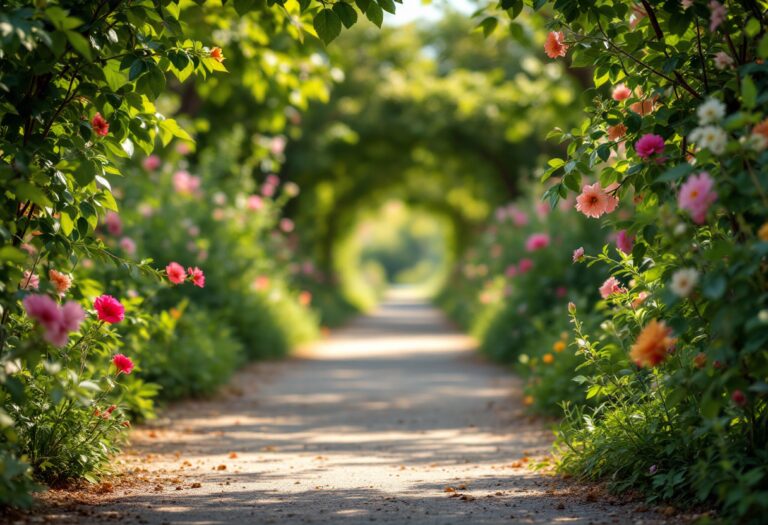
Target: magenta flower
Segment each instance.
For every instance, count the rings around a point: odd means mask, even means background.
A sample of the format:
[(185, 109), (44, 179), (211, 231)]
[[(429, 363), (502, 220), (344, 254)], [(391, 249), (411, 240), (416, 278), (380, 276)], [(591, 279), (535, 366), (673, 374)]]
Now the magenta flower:
[(69, 332), (77, 331), (85, 317), (85, 313), (77, 302), (70, 301), (61, 307), (50, 297), (43, 295), (29, 295), (22, 301), (28, 316), (39, 322), (45, 331), (43, 338), (54, 346), (62, 347), (66, 345)]
[(120, 218), (118, 214), (114, 212), (110, 211), (105, 215), (104, 222), (108, 231), (112, 235), (117, 236), (121, 235), (122, 231), (122, 223)]
[(186, 273), (183, 266), (182, 266), (176, 262), (170, 262), (166, 267), (166, 273), (168, 278), (171, 283), (176, 284), (180, 284), (184, 282), (186, 278)]
[(134, 364), (130, 358), (122, 354), (117, 354), (113, 357), (112, 362), (118, 370), (118, 375), (121, 373), (130, 374), (133, 368), (134, 368)]
[(644, 134), (635, 144), (635, 149), (637, 153), (641, 158), (646, 159), (655, 154), (662, 153), (664, 150), (665, 144), (664, 140), (661, 136), (652, 134)]
[(716, 201), (718, 196), (714, 189), (714, 181), (706, 171), (699, 174), (690, 176), (681, 187), (678, 196), (678, 204), (680, 208), (689, 211), (694, 222), (698, 224), (703, 224), (706, 219), (707, 212), (711, 204)]
[(617, 233), (616, 240), (616, 245), (618, 249), (627, 254), (631, 253), (635, 237), (628, 234), (626, 230), (621, 230)]
[(526, 273), (532, 269), (534, 265), (533, 261), (528, 258), (524, 258), (519, 261), (518, 266), (518, 270), (520, 274), (522, 274)]
[(98, 319), (111, 324), (118, 323), (124, 319), (125, 310), (122, 304), (112, 296), (104, 294), (98, 297), (94, 302), (94, 307), (97, 311)]
[(73, 301), (69, 301), (61, 307), (62, 315), (61, 326), (69, 332), (73, 332), (79, 330), (80, 325), (85, 318), (85, 312), (78, 302)]
[(534, 233), (527, 238), (525, 245), (526, 251), (531, 252), (539, 250), (545, 248), (549, 245), (550, 241), (550, 237), (545, 233)]

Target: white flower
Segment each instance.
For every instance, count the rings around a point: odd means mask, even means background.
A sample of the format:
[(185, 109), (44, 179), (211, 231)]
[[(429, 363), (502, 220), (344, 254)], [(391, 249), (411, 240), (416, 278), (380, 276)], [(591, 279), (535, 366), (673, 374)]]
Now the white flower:
[(726, 53), (722, 51), (716, 53), (714, 59), (715, 67), (720, 70), (724, 70), (729, 68), (734, 65), (734, 61), (732, 57)]
[(720, 101), (714, 98), (710, 98), (698, 107), (697, 112), (700, 126), (701, 125), (713, 124), (718, 122), (724, 118), (726, 110), (725, 105)]
[(687, 230), (687, 227), (685, 223), (680, 223), (675, 226), (673, 233), (677, 236), (681, 236), (685, 234)]
[(695, 143), (701, 148), (708, 149), (716, 155), (722, 155), (725, 151), (728, 139), (726, 132), (721, 127), (709, 125), (696, 128), (688, 135), (688, 140)]
[(757, 152), (760, 152), (768, 148), (768, 139), (761, 134), (757, 133), (752, 133), (748, 136), (744, 136), (739, 140), (745, 148), (750, 149)]
[(693, 5), (693, 0), (681, 0), (681, 8), (682, 6), (683, 10), (687, 10), (689, 8)]
[(695, 287), (698, 282), (699, 276), (699, 272), (693, 268), (685, 268), (677, 271), (673, 274), (670, 287), (673, 293), (678, 296), (683, 298), (688, 297)]

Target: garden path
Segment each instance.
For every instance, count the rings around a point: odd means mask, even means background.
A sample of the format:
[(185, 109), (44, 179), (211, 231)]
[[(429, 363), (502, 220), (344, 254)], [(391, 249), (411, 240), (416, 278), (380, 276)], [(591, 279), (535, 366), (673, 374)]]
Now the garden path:
[(419, 524), (574, 523), (661, 523), (664, 519), (635, 503), (621, 505), (597, 492), (530, 469), (529, 465), (546, 456), (552, 435), (541, 422), (534, 422), (522, 415), (520, 380), (498, 367), (483, 362), (473, 351), (473, 342), (455, 330), (429, 304), (403, 291), (392, 293), (376, 312), (361, 318), (286, 362), (254, 364), (239, 372), (231, 388), (214, 400), (179, 403), (166, 411), (164, 420), (132, 432), (132, 447), (118, 462), (123, 475), (73, 507), (59, 507), (58, 519), (78, 517), (76, 521), (166, 524), (278, 523), (283, 524), (378, 523)]

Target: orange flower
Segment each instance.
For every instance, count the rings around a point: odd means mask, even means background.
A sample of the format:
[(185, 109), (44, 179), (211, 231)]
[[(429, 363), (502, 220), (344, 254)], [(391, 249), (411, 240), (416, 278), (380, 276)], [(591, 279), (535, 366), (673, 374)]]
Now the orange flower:
[(766, 119), (754, 126), (752, 133), (759, 134), (763, 136), (768, 140), (768, 119)]
[(556, 341), (553, 346), (553, 350), (558, 353), (564, 351), (566, 347), (566, 343), (563, 341)]
[(534, 403), (534, 399), (533, 396), (529, 395), (528, 395), (523, 398), (523, 403), (528, 406), (532, 405)]
[(658, 321), (655, 319), (649, 322), (643, 329), (632, 347), (630, 353), (630, 357), (640, 366), (648, 366), (652, 367), (657, 365), (664, 361), (670, 349), (674, 344), (676, 339), (670, 337), (671, 329), (667, 327), (663, 321)]
[(620, 123), (616, 125), (607, 128), (607, 135), (609, 139), (614, 141), (618, 140), (623, 137), (624, 137), (627, 131), (627, 127), (624, 124)]
[(548, 35), (544, 45), (545, 53), (552, 59), (565, 56), (569, 46), (564, 43), (564, 36), (562, 32), (550, 32)]
[(700, 352), (693, 358), (693, 362), (695, 367), (700, 369), (705, 367), (707, 362), (707, 358), (706, 354)]
[(759, 228), (758, 233), (758, 237), (763, 241), (768, 241), (768, 222), (766, 222)]
[(218, 47), (215, 47), (211, 49), (210, 53), (210, 57), (221, 63), (225, 60), (222, 49)]
[(54, 286), (60, 295), (64, 295), (71, 286), (72, 285), (72, 281), (71, 277), (63, 273), (57, 271), (52, 268), (49, 272), (49, 277), (51, 282)]
[(554, 361), (554, 357), (551, 353), (547, 353), (542, 357), (542, 361), (546, 364), (552, 364)]

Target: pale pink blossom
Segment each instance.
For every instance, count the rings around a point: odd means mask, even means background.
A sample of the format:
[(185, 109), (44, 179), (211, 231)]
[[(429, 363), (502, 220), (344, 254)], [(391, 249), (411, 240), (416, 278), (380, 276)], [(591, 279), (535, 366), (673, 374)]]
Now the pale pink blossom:
[(719, 70), (723, 70), (728, 69), (734, 66), (734, 60), (729, 54), (724, 51), (720, 51), (715, 54), (714, 59), (715, 67)]
[(273, 197), (276, 191), (276, 186), (266, 182), (262, 185), (261, 190), (261, 192), (263, 196), (268, 197)]
[(151, 155), (142, 160), (142, 164), (143, 168), (148, 171), (155, 171), (161, 166), (162, 162), (159, 156), (155, 155)]
[(507, 277), (511, 278), (516, 276), (518, 272), (518, 271), (517, 267), (513, 264), (506, 267), (505, 273), (506, 277)]
[(270, 142), (270, 152), (274, 155), (280, 155), (284, 152), (287, 142), (286, 138), (280, 135), (272, 138)]
[(134, 240), (128, 237), (123, 237), (120, 241), (119, 245), (124, 252), (129, 255), (134, 255), (136, 251), (136, 244)]
[(710, 24), (709, 28), (712, 33), (725, 21), (727, 14), (727, 10), (724, 5), (719, 2), (715, 0), (711, 0), (708, 5), (710, 12)]
[(250, 195), (247, 199), (246, 204), (247, 208), (252, 211), (257, 211), (262, 209), (264, 205), (263, 200), (259, 195)]
[(615, 277), (612, 276), (607, 279), (599, 289), (600, 294), (603, 299), (607, 299), (612, 295), (625, 292), (626, 290), (621, 286), (619, 282)]
[(104, 219), (104, 223), (106, 226), (107, 230), (111, 235), (118, 236), (122, 234), (122, 223), (120, 218), (118, 214), (112, 211), (108, 211)]
[(690, 176), (681, 187), (678, 196), (678, 204), (680, 208), (689, 211), (694, 222), (701, 224), (705, 222), (708, 209), (716, 201), (718, 196), (714, 188), (714, 181), (706, 171), (699, 174)]
[(33, 289), (37, 290), (39, 287), (39, 277), (30, 270), (25, 270), (19, 285), (21, 289)]
[(573, 253), (572, 258), (573, 262), (581, 262), (584, 258), (585, 251), (583, 247), (578, 247), (580, 248), (575, 249)]
[(176, 152), (184, 156), (190, 153), (192, 150), (191, 146), (188, 143), (184, 142), (178, 142), (176, 146)]
[(178, 170), (173, 175), (172, 179), (174, 190), (178, 193), (187, 195), (196, 193), (199, 189), (201, 185), (201, 181), (200, 177), (194, 176), (185, 170)]
[(536, 203), (535, 209), (537, 214), (539, 218), (543, 220), (548, 215), (551, 210), (550, 205), (545, 202), (540, 201)]
[(293, 231), (295, 226), (293, 221), (292, 220), (287, 218), (284, 218), (280, 220), (279, 225), (280, 229), (285, 233), (289, 233)]

